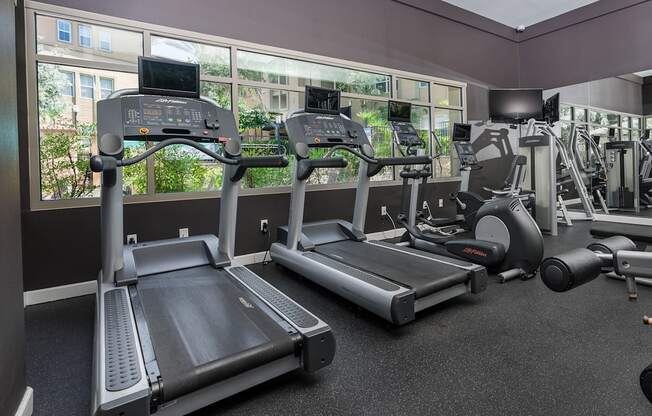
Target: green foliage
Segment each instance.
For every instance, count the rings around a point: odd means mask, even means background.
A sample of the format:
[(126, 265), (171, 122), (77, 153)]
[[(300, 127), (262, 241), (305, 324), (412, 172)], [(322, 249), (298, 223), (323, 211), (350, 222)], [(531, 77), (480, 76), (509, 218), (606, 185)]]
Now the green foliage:
[(230, 58), (227, 50), (222, 53), (222, 50), (214, 47), (197, 44), (194, 44), (196, 62), (200, 65), (202, 74), (206, 74), (214, 76), (225, 77), (230, 77)]
[(175, 145), (167, 147), (155, 155), (155, 176), (156, 192), (162, 193), (179, 192), (192, 192), (218, 189), (220, 187), (222, 178), (222, 169), (220, 165), (210, 166), (201, 160), (197, 154), (179, 145)]
[(89, 164), (90, 150), (90, 133), (95, 131), (95, 125), (79, 125), (73, 130), (63, 129), (42, 130), (40, 139), (41, 191), (42, 195), (55, 199), (64, 199), (86, 197), (91, 196), (93, 190), (92, 175)]
[(231, 97), (231, 86), (228, 84), (224, 84), (206, 81), (201, 81), (201, 95), (208, 97), (216, 101), (221, 108), (230, 109), (232, 108)]
[[(54, 127), (62, 124), (60, 118), (68, 105), (61, 98), (61, 91), (71, 86), (70, 82), (64, 73), (60, 72), (55, 65), (47, 64), (39, 64), (38, 71), (38, 99), (40, 123), (46, 126)], [(64, 127), (71, 127), (68, 122)]]

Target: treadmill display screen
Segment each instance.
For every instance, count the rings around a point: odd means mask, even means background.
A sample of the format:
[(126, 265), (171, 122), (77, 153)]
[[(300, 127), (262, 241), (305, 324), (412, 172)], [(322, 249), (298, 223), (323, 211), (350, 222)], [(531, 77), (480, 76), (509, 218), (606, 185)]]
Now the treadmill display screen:
[(405, 122), (409, 123), (411, 120), (411, 103), (400, 102), (396, 101), (389, 101), (388, 106), (388, 120), (396, 122)]
[(340, 112), (340, 91), (310, 86), (306, 86), (305, 93), (305, 111), (311, 113), (317, 113), (338, 115)]
[(180, 97), (199, 98), (200, 94), (199, 87), (199, 65), (176, 62), (150, 58), (139, 57), (139, 92), (142, 94), (149, 94), (164, 95)]
[(453, 130), (453, 136), (452, 134), (453, 141), (467, 141), (467, 142), (471, 140), (471, 131), (472, 127), (471, 124), (454, 123)]

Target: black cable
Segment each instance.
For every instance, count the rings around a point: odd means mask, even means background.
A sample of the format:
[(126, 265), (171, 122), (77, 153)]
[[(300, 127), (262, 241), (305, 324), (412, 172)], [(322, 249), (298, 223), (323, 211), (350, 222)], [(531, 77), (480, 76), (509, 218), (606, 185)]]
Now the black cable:
[(269, 260), (270, 261), (266, 260), (271, 248), (271, 233), (268, 228), (267, 234), (268, 236), (267, 246), (267, 250), (265, 252), (264, 257), (262, 262), (263, 266), (265, 266), (272, 262), (271, 256)]

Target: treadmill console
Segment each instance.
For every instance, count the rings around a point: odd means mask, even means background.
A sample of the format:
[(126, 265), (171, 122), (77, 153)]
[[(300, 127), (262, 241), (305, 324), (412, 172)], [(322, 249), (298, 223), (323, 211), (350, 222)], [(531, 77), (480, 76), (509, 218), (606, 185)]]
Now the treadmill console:
[(171, 137), (192, 139), (197, 142), (212, 143), (238, 137), (238, 133), (233, 115), (230, 111), (222, 109), (209, 102), (200, 99), (154, 95), (128, 95), (98, 102), (98, 111), (102, 111), (106, 123), (98, 122), (98, 129), (99, 138), (107, 130), (121, 130), (110, 132), (123, 136), (124, 140), (141, 141), (161, 141)]
[(478, 164), (477, 158), (470, 142), (464, 141), (454, 141), (453, 143), (458, 156), (462, 167), (472, 166)]
[(340, 115), (331, 115), (315, 113), (303, 113), (291, 117), (285, 121), (290, 143), (293, 147), (298, 143), (304, 143), (310, 147), (332, 147), (338, 145), (344, 145), (352, 147), (360, 147), (365, 144), (369, 144), (367, 137), (361, 125)]
[(408, 147), (419, 147), (426, 146), (424, 142), (418, 134), (412, 123), (408, 122), (396, 122), (392, 121), (390, 123), (394, 132), (395, 132), (398, 139), (400, 145)]

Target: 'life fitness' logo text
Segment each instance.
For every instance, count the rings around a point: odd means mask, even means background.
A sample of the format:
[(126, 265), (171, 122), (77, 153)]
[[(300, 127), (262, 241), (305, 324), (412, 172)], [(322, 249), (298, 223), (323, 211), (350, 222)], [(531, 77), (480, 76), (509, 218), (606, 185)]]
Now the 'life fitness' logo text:
[(173, 99), (161, 98), (160, 98), (155, 101), (155, 102), (169, 104), (187, 104), (187, 101), (177, 100)]
[(477, 249), (470, 247), (465, 247), (463, 250), (464, 253), (473, 255), (481, 257), (487, 257), (487, 253)]

